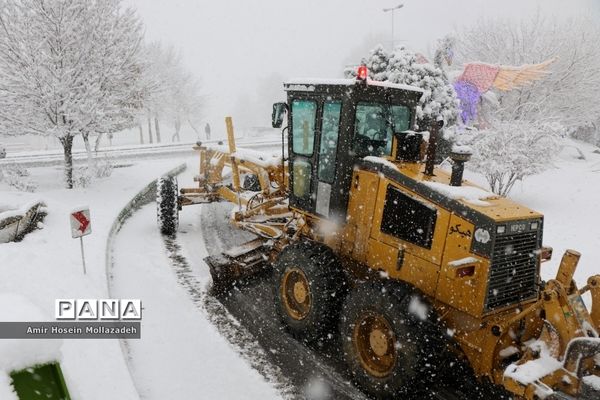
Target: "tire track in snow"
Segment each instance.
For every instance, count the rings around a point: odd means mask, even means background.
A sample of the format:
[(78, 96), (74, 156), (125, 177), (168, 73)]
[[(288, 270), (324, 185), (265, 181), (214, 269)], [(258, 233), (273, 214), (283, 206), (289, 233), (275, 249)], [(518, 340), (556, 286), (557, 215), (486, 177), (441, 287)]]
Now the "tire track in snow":
[(279, 368), (268, 361), (265, 353), (252, 336), (228, 311), (221, 303), (202, 289), (202, 284), (197, 278), (182, 252), (181, 247), (175, 237), (163, 236), (165, 247), (179, 285), (186, 290), (193, 303), (199, 311), (206, 314), (209, 320), (238, 352), (245, 359), (270, 383), (280, 392), (285, 399), (295, 399), (298, 394)]
[[(241, 321), (266, 353), (271, 363), (283, 370), (296, 389), (296, 399), (306, 399), (306, 391), (311, 392), (314, 387), (323, 387), (325, 392), (329, 392), (327, 399), (346, 400), (367, 400), (366, 396), (343, 375), (344, 368), (337, 356), (335, 344), (327, 343), (322, 349), (311, 348), (300, 342), (287, 333), (275, 312), (272, 295), (269, 270), (265, 273), (250, 279), (246, 283), (235, 288), (227, 295), (217, 299), (209, 295), (215, 302), (223, 305), (237, 320)], [(229, 223), (228, 218), (231, 205), (226, 203), (215, 203), (202, 207), (200, 228), (201, 227), (206, 248), (210, 255), (219, 253), (233, 246), (238, 245), (254, 237), (246, 232), (235, 229)]]

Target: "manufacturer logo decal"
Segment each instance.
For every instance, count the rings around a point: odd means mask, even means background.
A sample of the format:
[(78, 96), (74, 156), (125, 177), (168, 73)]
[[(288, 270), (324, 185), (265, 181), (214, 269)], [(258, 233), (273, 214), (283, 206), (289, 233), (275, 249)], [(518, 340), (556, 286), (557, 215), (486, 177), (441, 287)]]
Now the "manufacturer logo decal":
[(475, 239), (476, 241), (484, 244), (488, 243), (491, 239), (491, 236), (488, 230), (480, 228), (475, 231)]

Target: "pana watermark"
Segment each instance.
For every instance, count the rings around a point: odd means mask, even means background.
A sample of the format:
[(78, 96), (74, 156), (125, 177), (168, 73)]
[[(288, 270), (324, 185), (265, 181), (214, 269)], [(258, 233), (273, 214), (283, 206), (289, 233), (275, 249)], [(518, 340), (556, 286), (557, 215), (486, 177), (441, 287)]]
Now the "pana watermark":
[(140, 299), (55, 299), (55, 318), (58, 320), (107, 320), (111, 321), (120, 320), (142, 320), (142, 303)]

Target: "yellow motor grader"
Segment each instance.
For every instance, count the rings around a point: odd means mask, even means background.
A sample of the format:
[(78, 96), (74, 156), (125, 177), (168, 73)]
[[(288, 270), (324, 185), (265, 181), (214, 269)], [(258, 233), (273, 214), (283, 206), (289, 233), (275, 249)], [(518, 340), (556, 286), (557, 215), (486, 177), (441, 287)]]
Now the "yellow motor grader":
[[(362, 66), (356, 80), (297, 80), (284, 83), (288, 102), (273, 105), (273, 127), (281, 128), (287, 114), (287, 126), (282, 130), (282, 156), (276, 158), (257, 152), (236, 148), (231, 117), (227, 118), (228, 146), (196, 146), (201, 159), (195, 187), (178, 189), (175, 179), (163, 178), (158, 181), (158, 221), (163, 234), (176, 234), (178, 213), (183, 206), (223, 201), (232, 202), (231, 224), (256, 235), (256, 239), (206, 259), (213, 277), (215, 292), (226, 291), (241, 278), (272, 267), (274, 304), (290, 333), (307, 342), (337, 334), (342, 353), (354, 383), (373, 398), (391, 399), (409, 391), (419, 382), (437, 379), (440, 373), (452, 374), (453, 364), (440, 359), (449, 354), (470, 367), (481, 385), (494, 384), (499, 398), (548, 399), (600, 399), (600, 276), (593, 276), (582, 289), (572, 280), (580, 255), (571, 249), (564, 254), (555, 280), (543, 281), (539, 265), (551, 258), (552, 248), (542, 246), (543, 215), (503, 197), (495, 196), (462, 179), (462, 172), (469, 155), (465, 149), (454, 149), (452, 172), (434, 166), (437, 134), (443, 122), (431, 121), (426, 132), (416, 132), (416, 110), (422, 91), (418, 88), (369, 80)], [(589, 313), (581, 297), (590, 291), (593, 305)], [(283, 150), (286, 137), (287, 156)]]

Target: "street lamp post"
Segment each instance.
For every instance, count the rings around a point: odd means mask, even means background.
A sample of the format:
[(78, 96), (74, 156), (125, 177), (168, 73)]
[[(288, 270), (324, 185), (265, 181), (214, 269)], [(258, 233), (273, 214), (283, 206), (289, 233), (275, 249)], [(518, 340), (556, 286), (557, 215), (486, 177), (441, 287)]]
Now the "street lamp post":
[(395, 10), (402, 8), (404, 5), (405, 4), (400, 4), (396, 6), (389, 8), (385, 8), (384, 7), (383, 12), (391, 12), (392, 27), (392, 31), (391, 44), (392, 50), (394, 50), (394, 14)]

